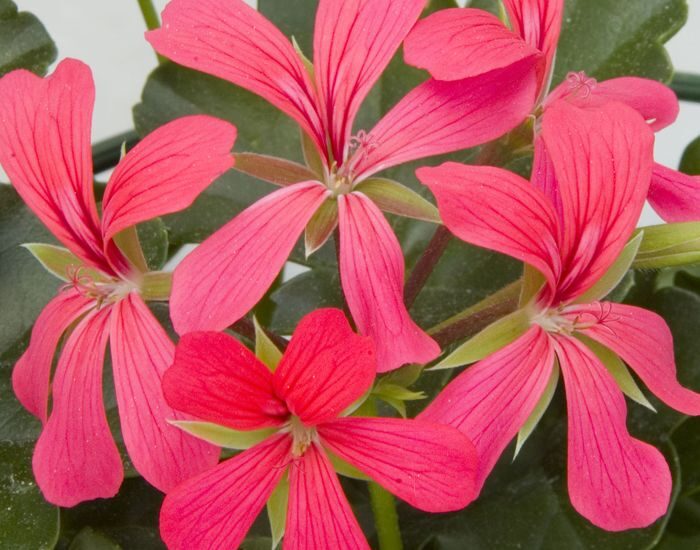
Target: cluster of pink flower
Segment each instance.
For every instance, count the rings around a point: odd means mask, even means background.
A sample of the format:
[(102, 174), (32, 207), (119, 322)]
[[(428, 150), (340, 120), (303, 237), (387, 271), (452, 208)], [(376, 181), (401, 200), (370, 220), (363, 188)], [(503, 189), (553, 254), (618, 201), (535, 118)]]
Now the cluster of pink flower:
[[(700, 415), (700, 395), (677, 384), (671, 333), (660, 316), (632, 306), (600, 301), (620, 279), (616, 265), (637, 252), (629, 243), (646, 199), (670, 222), (700, 219), (700, 185), (697, 180), (653, 163), (653, 132), (673, 122), (679, 109), (674, 94), (660, 83), (629, 77), (598, 83), (579, 72), (548, 92), (562, 18), (563, 0), (504, 0), (510, 28), (492, 14), (474, 9), (442, 10), (418, 22), (426, 0), (319, 0), (312, 66), (277, 28), (241, 0), (173, 0), (163, 13), (163, 27), (146, 35), (158, 53), (186, 66), (220, 77), (258, 94), (296, 120), (307, 136), (312, 163), (279, 189), (248, 208), (203, 243), (174, 270), (171, 295), (155, 292), (162, 275), (148, 271), (134, 231), (135, 224), (185, 208), (217, 177), (233, 166), (234, 126), (208, 116), (186, 116), (156, 130), (125, 155), (108, 182), (99, 215), (93, 191), (90, 132), (94, 87), (88, 67), (67, 59), (45, 80), (20, 70), (0, 79), (0, 160), (20, 196), (68, 250), (51, 248), (62, 260), (65, 284), (37, 319), (28, 348), (13, 372), (14, 391), (23, 405), (44, 423), (32, 462), (37, 482), (48, 501), (64, 506), (116, 494), (123, 478), (122, 461), (109, 429), (102, 400), (102, 365), (109, 340), (123, 439), (136, 471), (167, 495), (161, 513), (161, 534), (171, 549), (236, 547), (279, 483), (288, 485), (285, 548), (351, 548), (368, 546), (333, 471), (338, 461), (350, 464), (410, 504), (430, 512), (458, 510), (473, 500), (508, 443), (547, 405), (561, 370), (566, 385), (569, 451), (568, 486), (573, 507), (597, 526), (613, 531), (649, 525), (666, 512), (673, 481), (661, 452), (629, 435), (620, 377), (632, 381), (618, 355), (661, 400), (685, 414)], [(461, 240), (514, 257), (527, 264), (521, 309), (485, 330), (508, 324), (510, 337), (461, 374), (414, 420), (352, 416), (379, 373), (438, 358), (441, 347), (411, 320), (403, 299), (404, 261), (400, 246), (380, 208), (410, 215), (409, 208), (372, 200), (370, 176), (401, 163), (479, 145), (496, 139), (528, 120), (533, 121), (534, 163), (531, 182), (500, 168), (451, 163), (418, 169), (417, 176), (435, 195), (444, 225)], [(342, 289), (359, 336), (339, 310), (318, 310), (302, 320), (279, 364), (265, 365), (233, 337), (221, 332), (248, 313), (270, 287), (306, 227), (308, 254), (318, 249), (337, 228)], [(368, 132), (351, 135), (360, 104), (403, 42), (406, 63), (428, 70), (432, 77), (411, 91)], [(220, 448), (179, 428), (197, 424), (234, 439), (249, 431), (245, 451), (217, 466)], [(175, 347), (144, 301), (169, 298), (173, 325), (182, 338)], [(51, 383), (52, 357), (64, 333), (67, 338)], [(604, 364), (618, 361), (617, 379)], [(464, 364), (456, 351), (451, 366)]]

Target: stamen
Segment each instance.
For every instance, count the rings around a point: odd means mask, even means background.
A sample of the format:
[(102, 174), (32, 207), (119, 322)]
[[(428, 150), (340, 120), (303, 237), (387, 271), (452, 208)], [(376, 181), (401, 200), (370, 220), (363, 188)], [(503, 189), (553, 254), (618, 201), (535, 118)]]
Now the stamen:
[(349, 143), (349, 156), (355, 158), (355, 157), (362, 158), (372, 151), (376, 149), (379, 145), (375, 138), (369, 134), (364, 130), (360, 130), (356, 135), (350, 138)]
[(570, 95), (575, 95), (583, 99), (588, 98), (597, 85), (596, 78), (588, 77), (584, 71), (577, 72), (569, 72), (566, 78), (570, 91)]

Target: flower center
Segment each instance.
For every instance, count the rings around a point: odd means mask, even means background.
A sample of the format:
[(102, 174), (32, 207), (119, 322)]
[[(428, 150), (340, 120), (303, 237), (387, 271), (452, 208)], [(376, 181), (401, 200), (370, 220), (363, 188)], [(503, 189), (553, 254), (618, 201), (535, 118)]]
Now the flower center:
[(287, 428), (293, 440), (292, 449), (292, 454), (296, 459), (304, 455), (304, 454), (311, 444), (318, 441), (318, 436), (316, 428), (305, 426), (299, 418), (295, 416), (292, 416), (289, 421)]
[(585, 72), (581, 71), (579, 72), (570, 72), (566, 78), (570, 90), (569, 94), (584, 99), (588, 98), (597, 85), (596, 79), (587, 76)]
[(68, 275), (70, 282), (66, 283), (65, 287), (74, 287), (81, 295), (96, 300), (98, 310), (105, 303), (110, 304), (120, 300), (137, 288), (133, 283), (97, 274), (92, 270), (83, 266), (76, 267), (72, 265), (68, 270)]
[(533, 316), (532, 323), (540, 326), (547, 332), (571, 336), (576, 329), (576, 323), (563, 315), (561, 308), (550, 308), (539, 313)]

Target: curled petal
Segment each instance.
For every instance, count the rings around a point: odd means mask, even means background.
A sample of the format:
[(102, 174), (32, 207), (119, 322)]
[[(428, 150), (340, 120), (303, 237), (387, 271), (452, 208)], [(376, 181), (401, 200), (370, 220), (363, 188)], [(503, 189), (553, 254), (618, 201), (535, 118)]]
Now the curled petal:
[(307, 450), (303, 456), (295, 461), (289, 469), (290, 483), (284, 546), (285, 550), (302, 550), (314, 548), (361, 549), (369, 550), (369, 546), (338, 481), (337, 476), (331, 464), (323, 451), (313, 444)]
[(163, 492), (168, 492), (180, 483), (215, 465), (218, 461), (219, 452), (217, 448), (191, 436), (167, 422), (171, 419), (185, 419), (184, 415), (176, 412), (166, 403), (161, 385), (163, 374), (173, 361), (174, 346), (163, 329), (139, 296), (133, 293), (113, 307), (111, 322), (111, 352), (114, 380), (124, 443), (137, 471), (150, 483)]
[(422, 420), (347, 417), (328, 422), (319, 427), (319, 434), (323, 444), (331, 451), (375, 480), (387, 489), (413, 506), (429, 512), (441, 512), (454, 511), (464, 507), (476, 497), (477, 492), (475, 482), (477, 467), (477, 452), (469, 439), (453, 427)]
[(404, 43), (405, 63), (427, 70), (437, 80), (458, 80), (484, 74), (492, 70), (507, 67), (526, 58), (536, 58), (540, 56), (539, 50), (527, 43), (519, 36), (505, 27), (501, 20), (484, 10), (476, 9), (453, 8), (438, 11), (418, 22)]
[(34, 324), (29, 345), (27, 349), (15, 365), (12, 375), (13, 390), (18, 399), (27, 410), (45, 423), (47, 418), (50, 376), (55, 351), (61, 337), (71, 324), (94, 305), (94, 301), (83, 296), (73, 289), (61, 292), (44, 308)]
[(568, 414), (568, 488), (571, 501), (575, 509), (595, 525), (612, 532), (648, 526), (664, 514), (668, 506), (672, 484), (669, 468), (662, 454), (655, 448), (630, 436), (626, 427), (626, 407), (623, 395), (612, 377), (591, 351), (576, 339), (556, 336), (555, 346), (565, 382)]
[(80, 322), (69, 338), (59, 360), (53, 384), (53, 409), (36, 445), (33, 458), (33, 468), (37, 483), (48, 502), (64, 507), (70, 507), (87, 500), (112, 497), (116, 494), (123, 479), (123, 470), (120, 456), (107, 422), (102, 395), (102, 377), (104, 354), (109, 333), (108, 325), (111, 312), (109, 308), (92, 311)]
[(535, 326), (511, 344), (469, 368), (452, 381), (418, 417), (422, 420), (455, 426), (475, 444), (479, 461), (475, 490), (480, 491), (487, 477), (505, 448), (523, 426), (535, 408), (547, 386), (553, 368), (554, 356), (549, 337), (540, 327)]
[(377, 349), (377, 368), (379, 372), (393, 370), (406, 363), (425, 363), (435, 358), (440, 352), (439, 346), (411, 320), (403, 300), (404, 262), (402, 251), (397, 239), (381, 212), (367, 197), (360, 193), (352, 193), (339, 197), (340, 256), (341, 282), (349, 308), (360, 332), (373, 338)]
[(291, 441), (289, 437), (283, 435), (272, 437), (216, 467), (185, 482), (169, 493), (163, 503), (160, 514), (160, 534), (170, 550), (178, 550), (238, 548), (256, 518), (285, 472), (290, 457)]
[(188, 255), (174, 272), (171, 302), (171, 314), (175, 328), (181, 334), (197, 330), (222, 330), (246, 314), (262, 297), (280, 272), (300, 234), (316, 210), (327, 197), (328, 192), (319, 182), (303, 182), (279, 189), (247, 208)]
[(274, 395), (271, 372), (248, 349), (231, 336), (223, 333), (207, 332), (186, 333), (177, 345), (173, 365), (166, 372), (163, 378), (163, 391), (168, 404), (173, 408), (195, 418), (241, 430), (251, 430), (280, 425), (287, 415), (287, 407)]
[(649, 193), (647, 198), (654, 209), (666, 222), (675, 223), (693, 221), (700, 221), (700, 176), (691, 176), (671, 169), (656, 163), (653, 170)]
[(307, 426), (333, 419), (363, 395), (371, 386), (376, 374), (376, 358), (374, 344), (371, 339), (354, 333), (342, 312), (336, 309), (320, 309), (309, 314), (301, 320), (274, 374), (273, 382), (276, 394), (285, 401), (291, 412), (300, 418)]
[(681, 386), (677, 379), (672, 335), (664, 319), (655, 313), (638, 307), (609, 302), (603, 302), (566, 308), (566, 315), (580, 327), (580, 332), (594, 339), (617, 353), (635, 372), (655, 395), (670, 406), (688, 415), (700, 415), (700, 394)]

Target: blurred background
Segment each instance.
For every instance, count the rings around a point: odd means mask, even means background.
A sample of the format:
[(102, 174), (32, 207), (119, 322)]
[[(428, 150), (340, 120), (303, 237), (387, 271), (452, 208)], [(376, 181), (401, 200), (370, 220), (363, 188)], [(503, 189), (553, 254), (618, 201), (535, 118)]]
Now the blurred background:
[[(118, 2), (99, 0), (15, 0), (20, 10), (31, 11), (40, 18), (57, 44), (60, 58), (73, 57), (81, 59), (92, 67), (97, 87), (97, 97), (93, 127), (93, 140), (98, 141), (131, 128), (131, 107), (139, 101), (142, 86), (148, 74), (156, 65), (155, 55), (143, 38), (145, 26), (136, 0), (122, 0)], [(678, 122), (657, 135), (656, 150), (658, 162), (676, 168), (686, 145), (700, 134), (700, 104), (683, 102)], [(689, 1), (689, 20), (685, 27), (666, 44), (677, 71), (700, 73), (700, 0)], [(660, 223), (659, 218), (647, 207), (640, 225)], [(168, 0), (154, 0), (157, 8), (160, 12)], [(249, 4), (255, 5), (258, 0), (247, 0)]]

